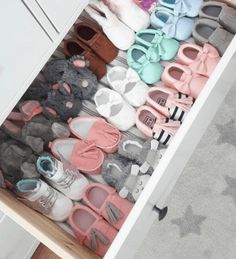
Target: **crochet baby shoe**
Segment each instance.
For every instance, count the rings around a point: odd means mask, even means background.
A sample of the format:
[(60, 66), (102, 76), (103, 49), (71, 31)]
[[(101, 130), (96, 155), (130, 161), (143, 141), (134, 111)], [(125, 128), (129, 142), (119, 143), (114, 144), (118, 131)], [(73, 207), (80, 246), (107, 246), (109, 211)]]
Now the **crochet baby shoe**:
[(191, 97), (181, 93), (174, 89), (169, 88), (165, 87), (152, 87), (148, 92), (147, 99), (147, 103), (150, 105), (159, 112), (164, 115), (168, 118), (172, 120), (176, 120), (183, 121), (186, 116), (188, 113), (194, 101), (195, 100)]
[(153, 137), (159, 142), (164, 145), (168, 145), (171, 141), (176, 132), (180, 126), (181, 125), (179, 121), (174, 121), (167, 118), (163, 115), (155, 110), (151, 107), (147, 106), (142, 106), (137, 110), (136, 121), (136, 125), (138, 129), (142, 132), (148, 137)]
[(201, 46), (191, 43), (186, 43), (181, 45), (177, 55), (177, 59), (179, 63), (186, 65), (191, 69), (193, 73), (197, 73), (202, 75), (205, 76), (210, 77), (219, 61), (220, 61), (220, 57), (218, 51), (211, 45), (207, 43), (206, 42), (202, 48)]
[(160, 56), (157, 50), (157, 49), (152, 48), (148, 48), (148, 49), (142, 46), (136, 44), (131, 47), (128, 51), (127, 56), (127, 61), (128, 65), (136, 71), (139, 75), (142, 80), (148, 84), (152, 84), (155, 83), (160, 80), (161, 75), (163, 71), (163, 68), (159, 62), (160, 62)]
[(176, 16), (177, 15), (184, 15), (189, 17), (193, 17), (198, 16), (199, 11), (201, 4), (202, 1), (200, 0), (193, 0), (195, 1), (189, 0), (175, 0), (171, 1), (167, 0), (159, 0), (159, 4), (162, 6), (164, 6), (173, 10)]
[(155, 8), (151, 15), (151, 23), (152, 27), (156, 29), (160, 29), (167, 35), (180, 41), (188, 39), (191, 35), (193, 26), (194, 24), (193, 19), (185, 17), (180, 15), (180, 16), (176, 15), (173, 10), (163, 7), (159, 7)]
[(233, 38), (234, 35), (231, 33), (222, 28), (220, 24), (217, 22), (213, 20), (207, 19), (199, 19), (195, 24), (193, 30), (193, 37), (196, 43), (202, 46), (206, 43), (209, 43), (215, 47), (219, 52), (221, 56), (222, 56), (228, 47)]
[(162, 80), (165, 85), (174, 89), (176, 89), (180, 92), (184, 94), (192, 96), (193, 98), (197, 98), (201, 91), (205, 85), (208, 79), (208, 78), (199, 74), (197, 74), (193, 73), (189, 67), (176, 63), (171, 63), (166, 66), (164, 71), (162, 75)]
[[(126, 50), (134, 43), (135, 39), (135, 32), (119, 20), (113, 12), (109, 10), (109, 9), (104, 3), (97, 0), (90, 1), (90, 5), (85, 8), (85, 10), (102, 28), (108, 39), (106, 37), (106, 41), (111, 41), (117, 48), (122, 50)], [(91, 43), (90, 45), (96, 54), (103, 53), (99, 56), (106, 61), (111, 59), (104, 59), (109, 53), (109, 48), (106, 48), (107, 43), (104, 41), (105, 35), (100, 36), (94, 36), (94, 40), (88, 39)], [(102, 37), (104, 43), (103, 45), (100, 39)], [(96, 44), (93, 42), (97, 42)], [(78, 29), (75, 30), (78, 31)]]
[(158, 52), (161, 60), (169, 60), (173, 59), (176, 55), (179, 48), (179, 42), (172, 38), (168, 36), (160, 30), (149, 29), (137, 32), (136, 37), (136, 43), (142, 45), (147, 48), (152, 48), (157, 49)]
[(219, 22), (224, 28), (230, 32), (235, 34), (236, 32), (236, 11), (235, 9), (228, 6), (226, 4), (215, 1), (206, 1), (208, 2), (203, 2), (199, 14), (200, 17), (214, 20)]
[(108, 71), (107, 76), (107, 80), (114, 90), (121, 94), (127, 102), (131, 105), (135, 107), (138, 107), (144, 104), (146, 100), (146, 95), (148, 90), (148, 86), (141, 80), (137, 72), (130, 68), (127, 69), (123, 67), (119, 66), (115, 66)]
[[(107, 89), (108, 88), (103, 88), (101, 89), (96, 92), (94, 99), (98, 113), (104, 117), (113, 125), (122, 131), (126, 131), (133, 127), (135, 123), (135, 109), (130, 105), (122, 98), (120, 94), (113, 90)], [(129, 118), (128, 120), (126, 119)]]

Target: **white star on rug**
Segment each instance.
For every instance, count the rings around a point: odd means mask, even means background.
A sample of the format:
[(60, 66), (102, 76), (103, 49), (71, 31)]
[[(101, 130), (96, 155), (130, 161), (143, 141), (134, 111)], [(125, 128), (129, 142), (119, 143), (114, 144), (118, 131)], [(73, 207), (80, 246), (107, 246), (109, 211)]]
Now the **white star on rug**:
[(191, 206), (189, 205), (186, 209), (184, 214), (182, 218), (173, 219), (171, 222), (179, 227), (179, 231), (180, 237), (183, 237), (191, 233), (193, 233), (199, 235), (201, 234), (201, 230), (200, 226), (202, 223), (206, 218), (205, 216), (198, 215), (194, 214)]

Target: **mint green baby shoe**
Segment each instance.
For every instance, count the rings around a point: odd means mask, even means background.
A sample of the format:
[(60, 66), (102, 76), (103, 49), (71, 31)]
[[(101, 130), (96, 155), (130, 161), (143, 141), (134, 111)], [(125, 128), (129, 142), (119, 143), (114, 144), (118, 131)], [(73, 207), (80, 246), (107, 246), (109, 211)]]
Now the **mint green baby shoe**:
[(157, 29), (158, 30), (152, 29), (148, 29), (138, 32), (136, 35), (136, 43), (144, 46), (148, 48), (156, 48), (160, 56), (160, 59), (165, 61), (173, 59), (176, 55), (178, 51), (180, 45), (178, 41), (168, 36), (161, 30)]
[(160, 56), (156, 48), (146, 48), (140, 45), (135, 44), (128, 50), (127, 57), (127, 61), (128, 65), (136, 71), (139, 75), (142, 80), (148, 84), (152, 84), (155, 83), (160, 80), (161, 75), (163, 71), (163, 68), (159, 62), (160, 62)]

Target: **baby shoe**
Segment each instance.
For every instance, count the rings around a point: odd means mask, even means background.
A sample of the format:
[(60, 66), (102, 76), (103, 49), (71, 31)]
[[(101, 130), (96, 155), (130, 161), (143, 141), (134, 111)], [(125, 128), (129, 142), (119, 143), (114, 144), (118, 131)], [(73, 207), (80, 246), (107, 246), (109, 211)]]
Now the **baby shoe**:
[(202, 1), (200, 0), (193, 0), (195, 1), (189, 0), (172, 0), (174, 1), (166, 0), (159, 0), (158, 2), (159, 4), (168, 8), (173, 9), (175, 15), (182, 15), (190, 17), (193, 17), (198, 16), (199, 11), (201, 4)]
[[(96, 92), (94, 99), (96, 106), (96, 108), (99, 114), (104, 117), (112, 124), (120, 130), (122, 131), (126, 131), (130, 129), (135, 123), (135, 109), (126, 102), (124, 100), (119, 93), (118, 93), (113, 90), (107, 89), (108, 88), (103, 88), (99, 90)], [(126, 119), (129, 118), (128, 120)]]
[(120, 142), (119, 145), (118, 152), (120, 155), (125, 157), (141, 166), (140, 168), (140, 172), (142, 173), (146, 173), (151, 174), (152, 170), (149, 169), (151, 168), (155, 168), (159, 162), (163, 155), (165, 150), (164, 146), (159, 145), (157, 146), (155, 145), (155, 141), (149, 139), (144, 142), (139, 139), (135, 138), (128, 137), (124, 137)]
[(49, 119), (56, 119), (60, 118), (61, 120), (66, 121), (71, 117), (73, 117), (77, 116), (80, 111), (82, 107), (82, 103), (80, 99), (79, 98), (75, 98), (73, 94), (71, 92), (71, 88), (66, 82), (60, 81), (59, 83), (54, 86), (59, 88), (57, 90), (53, 90), (48, 93), (48, 95), (47, 99), (42, 101), (43, 114)]
[(112, 188), (113, 186), (122, 198), (127, 198), (131, 202), (135, 202), (141, 194), (146, 184), (150, 178), (150, 175), (146, 174), (140, 174), (140, 168), (137, 164), (133, 165), (132, 161), (118, 154), (110, 154), (106, 159), (103, 164), (102, 175), (103, 178)]
[(96, 24), (89, 22), (80, 22), (75, 25), (74, 28), (75, 37), (80, 41), (82, 42), (94, 51), (96, 55), (98, 55), (105, 63), (109, 63), (113, 61), (116, 57), (118, 55), (118, 51), (117, 49)]
[(152, 48), (157, 49), (158, 52), (161, 60), (169, 60), (173, 59), (176, 55), (179, 48), (179, 42), (172, 38), (166, 35), (162, 30), (148, 29), (136, 33), (136, 43), (144, 46), (147, 48)]
[(100, 174), (102, 164), (104, 160), (104, 153), (99, 149), (95, 145), (95, 144), (87, 141), (81, 140), (74, 138), (61, 138), (49, 143), (49, 147), (56, 158), (59, 159), (62, 157), (64, 161), (66, 161), (74, 166), (79, 170), (86, 174)]
[(191, 35), (192, 33), (192, 29), (194, 24), (193, 19), (185, 17), (180, 15), (180, 16), (176, 15), (173, 10), (163, 7), (159, 7), (155, 8), (151, 15), (151, 23), (152, 27), (156, 29), (160, 29), (167, 35), (180, 41), (188, 39)]
[(72, 200), (78, 201), (78, 200), (82, 199), (82, 195), (85, 187), (88, 185), (88, 181), (83, 175), (79, 173), (78, 169), (74, 168), (67, 163), (63, 163), (60, 161), (50, 156), (40, 156), (37, 161), (37, 168), (39, 173), (44, 176), (48, 183), (56, 189)]
[(128, 69), (125, 68), (120, 66), (115, 66), (108, 71), (107, 76), (108, 83), (112, 86), (113, 89), (123, 96), (124, 99), (131, 105), (135, 107), (139, 107), (145, 103), (145, 99), (148, 88), (148, 87), (140, 78), (137, 72), (130, 68)]
[[(24, 178), (39, 178), (40, 176), (36, 169), (35, 164), (37, 159), (36, 156), (31, 149), (27, 146), (18, 141), (9, 139), (6, 135), (3, 142), (0, 145), (0, 167), (4, 176), (10, 183), (15, 184), (20, 180)], [(1, 133), (1, 137), (4, 135)], [(0, 132), (4, 133), (2, 130)]]
[(39, 179), (24, 179), (17, 182), (16, 187), (16, 193), (19, 197), (18, 199), (28, 206), (44, 215), (53, 220), (63, 222), (68, 218), (74, 203), (67, 197), (61, 193), (57, 191), (43, 181)]
[(193, 73), (189, 67), (176, 63), (171, 63), (166, 66), (164, 71), (162, 75), (162, 80), (165, 85), (172, 88), (176, 89), (180, 92), (191, 96), (196, 99), (205, 85), (208, 79), (208, 78), (199, 74)]
[(172, 139), (172, 138), (180, 126), (181, 125), (179, 121), (174, 121), (167, 118), (163, 115), (158, 112), (151, 107), (147, 106), (142, 106), (137, 110), (136, 121), (136, 125), (138, 129), (142, 132), (148, 137), (152, 137), (164, 145), (168, 145)]
[(191, 69), (193, 73), (197, 73), (207, 77), (210, 77), (219, 61), (220, 61), (220, 57), (218, 51), (211, 45), (207, 43), (206, 42), (202, 48), (201, 46), (191, 43), (186, 43), (181, 45), (177, 55), (177, 59), (179, 63), (186, 65)]
[(74, 135), (79, 138), (90, 142), (95, 144), (98, 147), (104, 151), (108, 153), (113, 153), (117, 151), (118, 145), (119, 142), (121, 138), (121, 134), (118, 129), (113, 126), (105, 121), (105, 120), (99, 117), (95, 117), (89, 116), (91, 117), (77, 117), (73, 119), (69, 120), (69, 126), (72, 133)]
[(232, 40), (234, 35), (231, 33), (223, 29), (218, 22), (208, 19), (199, 19), (195, 24), (193, 30), (193, 37), (196, 43), (202, 46), (206, 43), (209, 43), (215, 47), (219, 52), (221, 56), (223, 55)]
[(118, 0), (120, 1), (114, 0), (108, 0), (108, 5), (112, 12), (115, 13), (120, 20), (135, 32), (148, 28), (150, 24), (150, 18), (148, 13), (144, 11), (136, 5), (133, 1), (134, 0)]
[(176, 120), (183, 121), (190, 109), (193, 103), (193, 98), (187, 95), (181, 93), (174, 89), (163, 87), (152, 87), (148, 92), (147, 99), (147, 103), (159, 112), (164, 115), (168, 118), (172, 120)]
[[(135, 35), (134, 31), (121, 22), (109, 9), (104, 3), (97, 0), (90, 1), (90, 5), (85, 8), (85, 10), (102, 28), (104, 32), (109, 39), (117, 48), (122, 50), (126, 50), (134, 43), (135, 39)], [(101, 47), (101, 52), (104, 53), (104, 57), (109, 55), (109, 48), (106, 47), (100, 39), (100, 36), (97, 36), (95, 40), (96, 44), (91, 45), (91, 49), (94, 45), (94, 52), (99, 54), (96, 50), (97, 47), (100, 50)], [(77, 26), (76, 28), (77, 35), (79, 34)], [(101, 56), (100, 57), (107, 61), (111, 59), (105, 59)], [(92, 42), (94, 41), (89, 40)], [(111, 62), (106, 62), (109, 63)]]
[(103, 217), (107, 221), (115, 228), (119, 230), (122, 226), (133, 206), (129, 201), (121, 198), (116, 192), (116, 190), (109, 186), (99, 183), (90, 183), (86, 188), (84, 192), (83, 199), (87, 206), (89, 207), (99, 215)]
[(157, 3), (157, 1), (155, 0), (134, 0), (135, 3), (139, 5), (138, 6), (142, 8), (143, 10), (149, 12), (150, 14), (155, 7), (156, 7)]
[(131, 47), (128, 51), (127, 56), (127, 61), (128, 65), (136, 71), (139, 75), (142, 80), (148, 84), (152, 84), (155, 83), (160, 80), (161, 75), (163, 71), (163, 68), (159, 62), (160, 62), (160, 56), (157, 50), (158, 49), (150, 48), (147, 49), (144, 47), (136, 44)]
[[(88, 47), (83, 42), (78, 40), (74, 38), (71, 38), (64, 41), (64, 53), (67, 59), (78, 55), (83, 55), (89, 62), (89, 67), (97, 77), (98, 81), (99, 80), (106, 74), (106, 65), (104, 61), (100, 58)], [(73, 63), (76, 64), (74, 59), (73, 57)]]
[(117, 234), (117, 230), (111, 225), (89, 208), (81, 204), (77, 204), (79, 205), (74, 206), (70, 214), (69, 219), (69, 223), (72, 228), (74, 233), (78, 240), (81, 245), (84, 245), (90, 249), (99, 256), (103, 257), (106, 253)]
[(199, 14), (200, 17), (215, 20), (219, 22), (224, 28), (230, 32), (235, 34), (236, 32), (236, 11), (235, 9), (228, 6), (226, 4), (215, 1), (209, 1), (207, 2), (203, 2)]

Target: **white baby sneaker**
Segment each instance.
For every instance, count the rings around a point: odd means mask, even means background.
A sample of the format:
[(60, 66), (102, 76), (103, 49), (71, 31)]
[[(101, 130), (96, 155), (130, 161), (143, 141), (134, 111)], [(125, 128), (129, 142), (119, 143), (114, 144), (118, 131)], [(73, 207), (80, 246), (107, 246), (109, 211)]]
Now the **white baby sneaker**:
[(84, 188), (88, 185), (88, 181), (77, 169), (70, 166), (65, 163), (64, 164), (58, 160), (52, 157), (46, 156), (40, 156), (37, 161), (37, 168), (40, 174), (42, 174), (46, 179), (48, 183), (71, 199), (77, 201), (81, 199), (84, 191)]
[(139, 107), (145, 103), (146, 102), (147, 92), (149, 88), (140, 78), (137, 72), (130, 68), (126, 69), (126, 68), (120, 66), (116, 66), (109, 70), (107, 77), (108, 82), (112, 87), (113, 89), (122, 95), (127, 102), (131, 105), (135, 107)]
[(111, 12), (109, 8), (101, 1), (101, 2), (97, 0), (91, 0), (90, 5), (85, 8), (85, 11), (101, 26), (103, 30), (106, 35), (117, 48), (123, 50), (127, 50), (135, 41), (135, 34), (133, 30), (128, 27), (117, 18), (115, 14)]
[(129, 27), (136, 32), (143, 30), (149, 27), (150, 23), (150, 18), (148, 13), (143, 10), (137, 5), (135, 4), (133, 0), (107, 0), (110, 9), (117, 15), (117, 17)]
[(71, 211), (73, 204), (71, 200), (67, 197), (54, 189), (46, 183), (39, 179), (35, 179), (23, 179), (16, 183), (16, 192), (19, 197), (18, 199), (20, 200), (28, 206), (44, 215), (53, 220), (61, 222), (67, 219)]
[(94, 99), (96, 106), (97, 111), (104, 117), (112, 124), (120, 130), (122, 131), (126, 131), (132, 127), (135, 123), (135, 119), (136, 113), (135, 109), (131, 106), (122, 98), (120, 94), (112, 90), (105, 88), (100, 89), (96, 92)]

